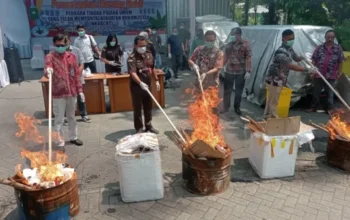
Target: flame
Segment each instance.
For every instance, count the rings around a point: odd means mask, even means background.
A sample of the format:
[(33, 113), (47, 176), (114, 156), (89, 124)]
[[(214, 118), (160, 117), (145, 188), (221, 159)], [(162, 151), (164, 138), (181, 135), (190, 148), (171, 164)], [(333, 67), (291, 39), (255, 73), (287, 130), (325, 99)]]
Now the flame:
[(330, 137), (334, 140), (337, 136), (339, 136), (350, 139), (350, 123), (342, 119), (341, 115), (344, 114), (344, 111), (340, 109), (335, 112), (337, 113), (332, 114), (331, 119), (330, 119), (325, 127), (329, 132), (330, 133)]
[[(60, 167), (67, 161), (67, 155), (62, 152), (57, 151), (54, 160), (50, 162), (48, 158), (48, 154), (46, 151), (32, 152), (22, 148), (21, 153), (22, 158), (26, 158), (30, 160), (31, 168), (37, 168), (39, 175), (41, 181), (57, 181), (64, 176)], [(34, 142), (39, 144), (43, 144), (43, 148), (45, 148), (45, 139), (43, 135), (38, 131), (37, 125), (41, 123), (41, 121), (31, 116), (21, 113), (16, 113), (15, 118), (19, 128), (19, 130), (16, 134), (17, 137), (22, 138), (24, 142)], [(53, 140), (59, 140), (59, 133), (52, 133)], [(16, 173), (22, 168), (19, 164), (16, 168)]]
[[(221, 100), (219, 97), (219, 92), (218, 88), (213, 87), (209, 87), (204, 93), (197, 96), (196, 101), (189, 106), (189, 110), (190, 120), (192, 125), (194, 129), (190, 136), (187, 136), (187, 148), (197, 140), (202, 140), (213, 148), (217, 146), (217, 145), (225, 147), (226, 145), (224, 138), (221, 134), (222, 127), (219, 121), (219, 117), (214, 111), (217, 107)], [(185, 92), (190, 93), (190, 89)]]

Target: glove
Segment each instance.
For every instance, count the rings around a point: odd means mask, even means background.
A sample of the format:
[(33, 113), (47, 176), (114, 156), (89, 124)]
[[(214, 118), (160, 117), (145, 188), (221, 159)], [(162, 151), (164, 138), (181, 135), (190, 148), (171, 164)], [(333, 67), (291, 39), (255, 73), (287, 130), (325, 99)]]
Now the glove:
[(140, 86), (141, 88), (146, 91), (146, 90), (150, 90), (149, 89), (148, 85), (142, 82), (141, 81)]
[(246, 72), (245, 75), (244, 79), (246, 80), (250, 78), (251, 74), (250, 72)]
[(208, 73), (204, 73), (200, 75), (200, 80), (202, 83), (205, 78), (207, 74)]
[(118, 64), (114, 61), (108, 61), (109, 65), (113, 66), (117, 66)]
[(169, 53), (168, 56), (169, 59), (173, 58), (172, 57), (171, 53)]
[(311, 68), (307, 69), (307, 72), (314, 75), (314, 74), (318, 74), (318, 69), (315, 67), (309, 67)]
[(194, 71), (198, 71), (199, 73), (199, 66), (197, 64), (193, 64), (192, 69)]
[(79, 93), (79, 95), (82, 103), (83, 102), (84, 104), (85, 100), (85, 95), (83, 93)]
[(156, 88), (159, 93), (160, 90), (160, 85), (159, 81), (156, 81)]
[(53, 68), (50, 68), (50, 67), (46, 69), (47, 74), (51, 76), (52, 74), (53, 76), (54, 70), (53, 72)]

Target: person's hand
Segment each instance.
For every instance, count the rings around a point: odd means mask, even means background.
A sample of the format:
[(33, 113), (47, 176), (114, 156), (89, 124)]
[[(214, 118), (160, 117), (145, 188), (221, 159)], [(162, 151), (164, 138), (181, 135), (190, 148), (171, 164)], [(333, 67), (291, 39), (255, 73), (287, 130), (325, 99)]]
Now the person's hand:
[(85, 103), (83, 102), (85, 102), (85, 97), (84, 93), (79, 93), (80, 98), (81, 102)]
[(160, 90), (160, 85), (159, 81), (156, 81), (156, 88), (159, 93)]
[(244, 79), (246, 80), (250, 78), (251, 74), (250, 72), (246, 72), (245, 75)]
[(203, 82), (207, 75), (207, 73), (204, 73), (200, 75), (200, 81)]
[(171, 59), (172, 57), (171, 53), (168, 53), (168, 58)]
[(148, 85), (143, 82), (141, 82), (140, 85), (141, 88), (146, 91), (146, 90), (150, 90), (149, 89)]
[(310, 67), (307, 72), (314, 75), (315, 73), (317, 76), (318, 72), (318, 69), (315, 67)]
[(193, 64), (191, 68), (192, 68), (193, 71), (198, 71), (199, 73), (199, 66), (197, 64)]
[(54, 71), (53, 72), (53, 68), (50, 68), (50, 67), (46, 69), (46, 71), (48, 75), (49, 76), (53, 75)]

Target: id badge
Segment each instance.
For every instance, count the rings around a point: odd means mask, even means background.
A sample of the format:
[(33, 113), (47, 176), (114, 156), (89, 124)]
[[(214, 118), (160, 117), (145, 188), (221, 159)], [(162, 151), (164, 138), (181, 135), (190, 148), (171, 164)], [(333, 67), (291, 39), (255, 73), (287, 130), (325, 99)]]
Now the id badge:
[(74, 68), (71, 68), (70, 71), (71, 76), (74, 76)]

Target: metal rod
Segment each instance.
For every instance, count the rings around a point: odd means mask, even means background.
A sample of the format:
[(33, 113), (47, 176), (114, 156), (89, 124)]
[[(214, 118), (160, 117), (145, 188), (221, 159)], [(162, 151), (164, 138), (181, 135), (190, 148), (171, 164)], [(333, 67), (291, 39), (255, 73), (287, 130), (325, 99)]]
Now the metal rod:
[(49, 96), (48, 113), (48, 118), (49, 122), (48, 129), (49, 129), (48, 146), (49, 162), (53, 161), (52, 160), (52, 74), (49, 73)]
[(149, 89), (146, 90), (153, 100), (164, 115), (169, 122), (176, 132), (177, 134), (181, 139), (184, 143), (185, 145), (187, 142), (185, 138), (184, 138), (173, 123), (162, 108), (158, 102)]
[(333, 87), (325, 78), (311, 62), (304, 57), (304, 59), (305, 63), (316, 69), (316, 72), (322, 79), (327, 85), (334, 93), (339, 99), (348, 110), (350, 111), (350, 107), (340, 95)]

